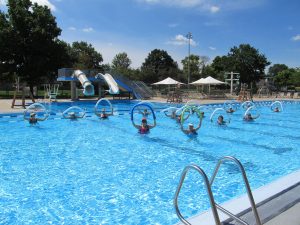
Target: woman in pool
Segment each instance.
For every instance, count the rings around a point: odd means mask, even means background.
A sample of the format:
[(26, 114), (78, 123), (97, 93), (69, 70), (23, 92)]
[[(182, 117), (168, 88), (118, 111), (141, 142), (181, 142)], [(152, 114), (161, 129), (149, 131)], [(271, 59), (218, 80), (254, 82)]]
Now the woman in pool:
[(277, 107), (275, 107), (273, 111), (274, 112), (280, 112), (279, 108)]
[(101, 118), (99, 119), (108, 119), (108, 117), (113, 115), (113, 108), (111, 113), (106, 113), (106, 109), (104, 107), (101, 111), (101, 113), (99, 113), (95, 112), (95, 114), (99, 117)]
[(32, 112), (31, 114), (30, 112), (30, 117), (27, 119), (25, 119), (29, 121), (29, 124), (34, 125), (35, 125), (39, 122), (37, 121), (43, 121), (47, 119), (48, 118), (42, 118), (44, 119), (38, 118), (36, 117), (36, 113)]
[(141, 114), (145, 117), (149, 117), (147, 116), (151, 114), (151, 111), (150, 113), (147, 109), (143, 109), (145, 110), (138, 112)]
[(171, 118), (172, 119), (177, 119), (178, 115), (177, 117), (176, 112), (174, 109), (169, 116), (166, 112), (164, 112), (166, 116)]
[(228, 113), (232, 113), (236, 111), (231, 107), (225, 111)]
[(199, 134), (196, 132), (200, 129), (202, 122), (202, 117), (201, 117), (198, 125), (195, 129), (194, 126), (191, 122), (188, 126), (188, 129), (184, 129), (183, 124), (182, 122), (181, 124), (181, 128), (182, 132), (183, 132), (188, 135), (195, 135)]
[(63, 116), (65, 119), (76, 120), (79, 118), (83, 118), (85, 114), (85, 113), (80, 114), (82, 115), (77, 114), (77, 116), (75, 112), (70, 112), (66, 115), (67, 114), (63, 114)]
[(156, 125), (156, 121), (154, 118), (154, 124), (152, 125), (148, 125), (147, 123), (147, 119), (145, 118), (143, 118), (141, 122), (141, 125), (137, 125), (133, 122), (135, 121), (132, 121), (133, 126), (138, 129), (139, 133), (142, 134), (146, 134), (150, 132), (150, 129), (154, 128)]
[(224, 117), (221, 115), (218, 116), (217, 124), (220, 125), (226, 125), (226, 122), (224, 121)]
[(251, 113), (247, 113), (244, 117), (243, 119), (246, 121), (253, 121), (259, 117), (259, 115), (255, 117), (252, 116)]

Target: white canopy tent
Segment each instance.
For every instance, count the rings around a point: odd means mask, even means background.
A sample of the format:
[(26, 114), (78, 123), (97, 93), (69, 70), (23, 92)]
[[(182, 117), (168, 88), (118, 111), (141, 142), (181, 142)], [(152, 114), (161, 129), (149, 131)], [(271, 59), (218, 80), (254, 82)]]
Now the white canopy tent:
[(184, 84), (180, 82), (173, 79), (169, 77), (163, 80), (152, 84), (153, 85), (171, 85)]
[(209, 76), (205, 78), (202, 78), (196, 81), (191, 83), (191, 84), (198, 85), (209, 85), (209, 94), (210, 92), (210, 85), (216, 85), (225, 84), (225, 82), (220, 81), (210, 76)]

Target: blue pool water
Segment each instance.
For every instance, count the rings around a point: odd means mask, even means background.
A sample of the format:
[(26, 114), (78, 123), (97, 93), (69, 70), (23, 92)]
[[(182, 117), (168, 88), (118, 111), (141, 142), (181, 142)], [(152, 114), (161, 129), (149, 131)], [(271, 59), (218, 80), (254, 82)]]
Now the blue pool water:
[[(205, 108), (206, 115), (197, 138), (189, 138), (180, 131), (178, 124), (159, 111), (167, 105), (155, 104), (158, 125), (147, 135), (141, 135), (132, 127), (128, 111), (136, 102), (127, 103), (114, 102), (114, 107), (119, 110), (120, 115), (112, 117), (105, 121), (101, 121), (89, 112), (86, 118), (76, 121), (60, 119), (60, 113), (75, 103), (52, 104), (50, 119), (35, 126), (31, 126), (22, 120), (22, 115), (8, 116), (0, 116), (0, 224), (128, 224), (174, 224), (178, 221), (173, 208), (173, 198), (183, 167), (192, 162), (202, 167), (210, 177), (219, 158), (226, 155), (236, 156), (244, 165), (252, 188), (257, 188), (291, 172), (300, 169), (300, 145), (299, 121), (300, 104), (285, 103), (283, 113), (272, 113), (267, 103), (258, 106), (262, 116), (254, 122), (243, 122), (241, 109), (232, 115), (230, 124), (226, 127), (219, 127), (209, 121), (209, 114), (219, 105), (212, 105)], [(189, 173), (179, 198), (179, 205), (184, 216), (189, 217), (209, 207), (203, 184), (198, 174)], [(223, 202), (244, 193), (241, 177), (234, 165), (228, 164), (222, 167), (213, 187), (214, 196), (217, 202)], [(80, 106), (92, 113), (94, 102), (79, 102)]]

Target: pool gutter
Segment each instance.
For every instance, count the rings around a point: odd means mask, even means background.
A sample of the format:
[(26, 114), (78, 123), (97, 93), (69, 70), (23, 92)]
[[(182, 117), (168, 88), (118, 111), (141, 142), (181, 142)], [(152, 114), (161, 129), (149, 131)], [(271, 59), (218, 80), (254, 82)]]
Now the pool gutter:
[[(270, 183), (252, 191), (253, 195), (256, 205), (261, 205), (270, 200), (275, 196), (280, 195), (288, 191), (292, 188), (300, 184), (300, 169), (286, 176), (280, 178)], [(250, 208), (250, 205), (247, 194), (241, 196), (223, 203), (221, 206), (228, 210), (236, 215), (245, 214), (242, 212), (248, 212)], [(214, 218), (212, 214), (211, 210), (207, 210), (207, 211), (192, 217), (187, 220), (193, 225), (215, 225)], [(225, 221), (231, 219), (227, 215), (219, 211), (220, 221)], [(267, 219), (258, 211), (262, 221)], [(299, 195), (294, 198), (300, 198)], [(254, 218), (253, 214), (250, 212), (252, 217)], [(282, 208), (286, 210), (286, 206)]]

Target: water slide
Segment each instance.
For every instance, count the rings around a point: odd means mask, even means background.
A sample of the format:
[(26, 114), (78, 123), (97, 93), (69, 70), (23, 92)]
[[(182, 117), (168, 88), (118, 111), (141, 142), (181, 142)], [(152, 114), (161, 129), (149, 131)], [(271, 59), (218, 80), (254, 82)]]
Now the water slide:
[(109, 87), (109, 93), (112, 94), (119, 94), (120, 90), (119, 92), (119, 87), (115, 80), (114, 79), (110, 74), (106, 73), (106, 74), (99, 73), (95, 76), (98, 77), (102, 77), (105, 81)]
[(91, 82), (87, 79), (86, 75), (80, 70), (75, 70), (73, 74), (73, 76), (77, 78), (79, 80), (83, 87), (84, 88), (83, 93), (86, 96), (90, 96), (94, 95), (94, 87)]

